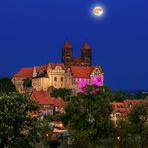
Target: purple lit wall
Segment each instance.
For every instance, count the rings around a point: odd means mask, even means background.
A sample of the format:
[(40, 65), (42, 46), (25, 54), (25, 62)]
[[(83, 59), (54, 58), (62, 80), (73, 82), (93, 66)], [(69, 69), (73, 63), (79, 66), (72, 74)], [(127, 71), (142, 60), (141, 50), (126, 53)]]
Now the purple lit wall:
[(98, 86), (102, 86), (103, 84), (103, 76), (91, 76), (91, 84), (97, 85)]
[(102, 86), (104, 82), (104, 77), (102, 76), (91, 76), (91, 79), (80, 78), (76, 78), (75, 80), (77, 85), (78, 90), (81, 91), (85, 91), (83, 90), (85, 86), (89, 84), (93, 84), (98, 86)]
[(76, 83), (78, 87), (78, 89), (82, 90), (81, 89), (83, 88), (87, 85), (89, 84), (89, 79), (78, 78), (76, 79)]

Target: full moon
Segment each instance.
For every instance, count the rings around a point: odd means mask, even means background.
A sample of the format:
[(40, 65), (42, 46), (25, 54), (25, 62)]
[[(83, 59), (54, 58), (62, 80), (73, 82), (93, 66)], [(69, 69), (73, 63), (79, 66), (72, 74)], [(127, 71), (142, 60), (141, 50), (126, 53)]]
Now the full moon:
[(97, 6), (93, 8), (93, 14), (96, 16), (101, 16), (103, 13), (103, 8), (99, 6)]

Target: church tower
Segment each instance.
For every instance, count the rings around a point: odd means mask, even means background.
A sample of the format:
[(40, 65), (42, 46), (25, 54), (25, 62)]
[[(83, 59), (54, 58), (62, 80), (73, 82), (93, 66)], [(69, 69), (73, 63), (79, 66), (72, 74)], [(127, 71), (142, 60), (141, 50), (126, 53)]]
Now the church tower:
[(92, 64), (92, 50), (88, 43), (84, 43), (84, 44), (81, 50), (81, 58), (83, 61), (84, 66), (91, 66)]
[(73, 56), (72, 53), (72, 47), (69, 41), (66, 41), (63, 48), (62, 49), (62, 64), (63, 62), (66, 67), (67, 67), (71, 65), (72, 63)]

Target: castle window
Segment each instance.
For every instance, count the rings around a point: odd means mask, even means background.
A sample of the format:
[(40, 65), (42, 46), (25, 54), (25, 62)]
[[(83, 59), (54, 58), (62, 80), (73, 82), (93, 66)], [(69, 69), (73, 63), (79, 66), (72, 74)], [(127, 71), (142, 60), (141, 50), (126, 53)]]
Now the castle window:
[(57, 77), (54, 77), (54, 81), (57, 81)]
[(63, 82), (63, 77), (61, 77), (61, 82)]

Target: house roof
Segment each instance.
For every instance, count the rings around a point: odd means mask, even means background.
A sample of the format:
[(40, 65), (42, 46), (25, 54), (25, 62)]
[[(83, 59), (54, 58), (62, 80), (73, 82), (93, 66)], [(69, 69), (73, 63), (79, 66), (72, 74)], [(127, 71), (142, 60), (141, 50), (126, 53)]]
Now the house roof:
[(112, 102), (112, 104), (114, 107), (113, 113), (114, 112), (126, 113), (127, 111), (125, 106), (123, 102)]
[(134, 105), (141, 103), (146, 102), (146, 100), (125, 100), (122, 102), (112, 102), (113, 108), (112, 114), (113, 113), (114, 114), (118, 112), (120, 112), (122, 116), (124, 116), (128, 114), (134, 107)]
[(130, 112), (134, 107), (136, 105), (140, 103), (143, 103), (147, 101), (145, 100), (124, 100), (123, 102), (127, 110), (127, 112)]
[[(47, 75), (47, 71), (46, 73), (48, 65), (49, 64), (44, 64), (46, 65), (36, 66), (33, 68), (29, 68), (25, 67), (20, 69), (17, 73), (12, 76), (15, 78), (33, 78), (33, 69), (35, 68), (37, 73), (39, 74), (39, 77), (46, 77)], [(56, 66), (61, 66), (64, 71), (65, 69), (65, 67), (63, 63), (48, 63), (51, 65), (52, 69), (55, 69)]]
[(51, 105), (59, 107), (65, 106), (63, 105), (65, 104), (64, 101), (61, 100), (57, 98), (57, 99), (51, 97), (48, 91), (38, 91), (34, 90), (31, 95), (31, 99), (38, 101), (39, 104), (42, 105)]
[(91, 74), (95, 67), (98, 67), (101, 73), (102, 73), (102, 69), (101, 66), (71, 66), (70, 69), (71, 67), (71, 71), (74, 78), (84, 78), (89, 79)]
[(21, 68), (16, 74), (15, 73), (13, 77), (18, 78), (32, 78), (33, 76), (33, 68)]
[(31, 99), (35, 100), (39, 102), (39, 104), (51, 104), (49, 105), (54, 104), (48, 92), (49, 91), (35, 91), (35, 90), (32, 92)]

